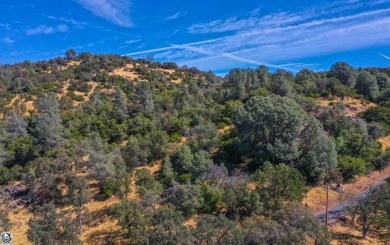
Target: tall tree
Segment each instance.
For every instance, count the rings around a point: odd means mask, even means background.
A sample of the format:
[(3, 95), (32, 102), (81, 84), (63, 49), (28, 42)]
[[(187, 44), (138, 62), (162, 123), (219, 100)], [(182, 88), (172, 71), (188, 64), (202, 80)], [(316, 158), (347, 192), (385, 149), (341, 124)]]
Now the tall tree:
[(195, 244), (199, 245), (204, 244), (221, 244), (219, 245), (225, 244), (229, 245), (238, 244), (242, 244), (242, 240), (243, 236), (241, 231), (234, 221), (228, 219), (223, 215), (216, 216), (212, 215), (202, 215), (199, 219), (196, 229), (194, 231), (194, 236), (196, 240)]
[(27, 234), (28, 240), (34, 244), (38, 245), (55, 244), (81, 244), (78, 236), (76, 231), (77, 227), (75, 223), (72, 219), (69, 214), (62, 212), (57, 212), (55, 206), (52, 202), (44, 205), (40, 208), (35, 211), (35, 216), (29, 220), (29, 229), (27, 230)]
[(55, 93), (49, 93), (49, 94), (41, 96), (36, 103), (35, 107), (36, 107), (38, 114), (35, 119), (35, 125), (33, 129), (33, 133), (35, 140), (35, 142), (40, 152), (44, 153), (49, 150), (51, 150), (60, 146), (64, 143), (63, 133), (62, 120), (59, 114), (59, 105)]
[[(309, 164), (313, 163), (320, 168), (329, 166), (334, 168), (337, 162), (335, 151), (335, 145), (330, 141), (317, 120), (307, 114), (294, 100), (284, 97), (272, 95), (267, 97), (253, 97), (242, 106), (237, 109), (234, 122), (242, 142), (247, 145), (253, 158), (253, 162), (257, 166), (263, 162), (268, 161), (272, 163), (286, 163), (303, 170), (304, 163)], [(306, 160), (310, 156), (312, 161)]]
[(116, 117), (120, 123), (124, 122), (129, 116), (128, 115), (127, 100), (123, 92), (120, 88), (116, 88), (115, 94), (114, 97), (114, 108), (116, 113)]
[(151, 223), (151, 218), (149, 213), (144, 210), (140, 204), (133, 200), (131, 201), (125, 201), (119, 204), (116, 204), (113, 208), (113, 212), (115, 217), (117, 217), (120, 225), (126, 232), (127, 236), (131, 239), (131, 244), (147, 244), (148, 239), (147, 235), (149, 227)]
[(232, 92), (234, 100), (235, 99), (239, 99), (239, 100), (243, 99), (246, 93), (246, 89), (245, 86), (247, 79), (247, 73), (245, 70), (239, 69), (232, 69), (229, 73), (226, 78), (227, 78), (228, 83), (232, 86), (233, 90)]
[(377, 83), (379, 87), (379, 90), (385, 90), (390, 88), (390, 78), (384, 73), (379, 73), (376, 77)]
[(8, 119), (7, 120), (7, 124), (6, 129), (8, 133), (8, 135), (11, 141), (15, 141), (18, 137), (22, 136), (27, 136), (27, 123), (24, 119), (22, 115), (20, 115), (15, 112), (11, 112), (11, 113)]
[(336, 62), (336, 63), (332, 65), (330, 70), (328, 73), (329, 76), (337, 79), (344, 85), (349, 86), (347, 87), (352, 87), (355, 85), (356, 77), (356, 70), (348, 64), (344, 62)]
[(379, 88), (377, 84), (377, 82), (374, 76), (373, 76), (369, 73), (365, 71), (360, 71), (357, 76), (356, 81), (356, 83), (355, 87), (359, 93), (364, 95), (366, 97), (371, 100), (375, 100), (379, 95)]
[(66, 51), (65, 54), (66, 58), (70, 60), (72, 60), (76, 58), (76, 51), (74, 49), (70, 49)]
[(380, 234), (383, 231), (388, 234), (384, 234), (385, 238), (390, 236), (389, 228), (390, 214), (390, 190), (390, 184), (387, 183), (382, 186), (377, 187), (369, 190), (368, 194), (362, 197), (357, 201), (356, 205), (349, 207), (348, 209), (353, 216), (352, 221), (353, 223), (356, 215), (358, 216), (357, 220), (361, 226), (362, 230), (362, 237), (365, 238), (372, 229), (373, 227), (376, 228), (376, 232)]
[(256, 189), (260, 196), (265, 208), (268, 210), (277, 210), (281, 208), (283, 204), (287, 202), (296, 201), (301, 201), (305, 190), (305, 181), (303, 177), (299, 172), (299, 171), (284, 164), (283, 163), (275, 166), (269, 163), (265, 163), (265, 165), (252, 176), (252, 177), (256, 184)]

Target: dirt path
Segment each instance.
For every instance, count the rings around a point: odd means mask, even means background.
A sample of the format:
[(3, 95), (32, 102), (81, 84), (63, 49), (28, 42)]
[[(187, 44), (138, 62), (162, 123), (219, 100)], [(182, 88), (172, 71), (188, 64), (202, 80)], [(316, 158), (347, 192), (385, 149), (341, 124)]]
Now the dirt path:
[[(373, 186), (377, 185), (386, 179), (390, 177), (390, 165), (381, 171), (375, 171), (366, 176), (362, 176), (354, 182), (343, 185), (345, 193), (341, 194), (332, 189), (332, 185), (329, 191), (329, 209), (337, 207), (343, 201), (341, 200), (346, 200), (350, 197), (358, 195), (369, 189), (372, 185)], [(302, 204), (308, 204), (310, 209), (315, 215), (319, 215), (325, 211), (326, 197), (326, 192), (325, 188), (321, 187), (314, 187), (309, 191), (304, 199), (303, 198)]]
[[(386, 183), (385, 179), (379, 182), (375, 183), (376, 184), (370, 186), (365, 190), (358, 194), (350, 197), (345, 200), (338, 205), (329, 209), (328, 214), (328, 221), (329, 223), (333, 223), (337, 221), (339, 217), (343, 214), (344, 209), (349, 206), (355, 205), (359, 200), (361, 198), (367, 195), (372, 187), (376, 187)], [(323, 222), (325, 222), (326, 216), (325, 209), (324, 211), (316, 215)]]

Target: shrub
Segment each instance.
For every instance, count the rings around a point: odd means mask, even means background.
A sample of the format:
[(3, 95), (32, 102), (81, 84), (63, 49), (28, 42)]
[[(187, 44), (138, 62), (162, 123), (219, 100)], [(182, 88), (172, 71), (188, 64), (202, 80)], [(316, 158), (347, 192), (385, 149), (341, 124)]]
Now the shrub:
[(190, 173), (184, 173), (183, 175), (182, 173), (179, 177), (179, 181), (183, 183), (188, 182), (191, 180), (192, 176)]
[(226, 127), (228, 125), (224, 122), (220, 122), (217, 124), (217, 128), (220, 129), (222, 129)]
[(365, 174), (366, 172), (366, 163), (361, 159), (348, 156), (340, 156), (338, 160), (339, 160), (339, 164), (338, 166), (341, 173), (345, 181), (347, 181), (353, 179), (353, 177)]
[(170, 143), (181, 142), (182, 140), (182, 135), (179, 133), (176, 132), (174, 133), (169, 137), (169, 141)]

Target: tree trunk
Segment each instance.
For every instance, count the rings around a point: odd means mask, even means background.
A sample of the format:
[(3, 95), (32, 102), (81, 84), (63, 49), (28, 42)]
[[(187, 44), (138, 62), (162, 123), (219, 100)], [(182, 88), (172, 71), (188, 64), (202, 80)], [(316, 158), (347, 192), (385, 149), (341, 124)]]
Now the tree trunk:
[(81, 236), (83, 231), (82, 228), (82, 204), (80, 204), (79, 209), (79, 230)]
[(362, 235), (364, 239), (366, 238), (367, 234), (367, 217), (363, 215), (363, 219), (362, 224), (363, 222), (362, 227), (363, 231)]

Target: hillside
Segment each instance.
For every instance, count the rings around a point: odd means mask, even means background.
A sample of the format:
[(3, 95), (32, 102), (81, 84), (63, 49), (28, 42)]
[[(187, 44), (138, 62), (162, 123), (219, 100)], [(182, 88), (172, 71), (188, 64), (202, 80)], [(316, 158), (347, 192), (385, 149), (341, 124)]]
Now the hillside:
[[(328, 72), (317, 73), (306, 68), (295, 75), (283, 70), (270, 71), (264, 65), (254, 69), (233, 69), (223, 78), (196, 68), (179, 67), (173, 62), (163, 63), (114, 55), (97, 55), (85, 52), (70, 58), (57, 58), (47, 61), (19, 63), (0, 67), (0, 112), (1, 116), (0, 173), (0, 211), (4, 218), (0, 219), (0, 230), (10, 230), (15, 239), (13, 244), (221, 244), (327, 244), (331, 242), (331, 232), (335, 234), (332, 243), (347, 242), (340, 233), (351, 232), (351, 237), (357, 235), (362, 224), (359, 218), (353, 222), (353, 227), (339, 222), (328, 230), (315, 215), (324, 211), (324, 183), (341, 184), (345, 190), (344, 195), (331, 190), (331, 207), (339, 204), (341, 196), (357, 195), (373, 185), (390, 177), (388, 143), (390, 123), (387, 119), (390, 87), (390, 69), (371, 68), (356, 70), (343, 62), (335, 63)], [(375, 197), (378, 207), (372, 225), (375, 229), (368, 230), (370, 242), (379, 242), (388, 236), (383, 226), (386, 222), (386, 193)]]

